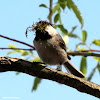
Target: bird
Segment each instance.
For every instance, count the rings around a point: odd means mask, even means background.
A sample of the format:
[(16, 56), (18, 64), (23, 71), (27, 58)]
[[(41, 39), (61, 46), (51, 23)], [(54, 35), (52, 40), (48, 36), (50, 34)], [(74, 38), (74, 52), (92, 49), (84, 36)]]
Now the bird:
[(44, 63), (47, 65), (59, 65), (62, 66), (63, 64), (68, 73), (72, 74), (78, 77), (83, 78), (85, 77), (83, 73), (76, 68), (70, 61), (70, 56), (67, 54), (65, 42), (64, 41), (60, 35), (53, 26), (52, 24), (46, 21), (42, 21), (42, 20), (38, 22), (37, 21), (35, 28), (34, 26), (35, 33), (35, 37), (33, 41), (34, 46), (40, 58), (43, 62)]

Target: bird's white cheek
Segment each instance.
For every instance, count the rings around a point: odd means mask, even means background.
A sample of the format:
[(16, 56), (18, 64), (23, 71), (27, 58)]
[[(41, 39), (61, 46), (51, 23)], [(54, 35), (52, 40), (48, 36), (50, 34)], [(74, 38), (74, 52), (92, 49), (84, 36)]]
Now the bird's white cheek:
[(46, 27), (45, 30), (46, 31), (52, 36), (54, 36), (59, 33), (50, 25)]

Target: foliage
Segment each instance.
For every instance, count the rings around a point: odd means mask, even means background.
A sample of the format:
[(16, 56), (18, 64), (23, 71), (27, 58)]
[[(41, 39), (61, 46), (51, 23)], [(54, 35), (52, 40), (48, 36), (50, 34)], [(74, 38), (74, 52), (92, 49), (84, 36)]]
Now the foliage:
[[(74, 38), (75, 41), (75, 39), (79, 40), (79, 43), (76, 44), (76, 48), (75, 49), (79, 51), (86, 50), (87, 48), (90, 49), (90, 47), (92, 44), (98, 46), (100, 46), (100, 40), (96, 39), (94, 39), (92, 43), (89, 44), (91, 45), (87, 45), (87, 38), (88, 34), (87, 31), (82, 29), (84, 24), (83, 18), (76, 4), (71, 0), (57, 0), (59, 1), (55, 4), (54, 5), (52, 9), (52, 15), (51, 17), (53, 18), (54, 28), (59, 28), (63, 36), (63, 38), (66, 44), (68, 49), (70, 50), (68, 51), (73, 51), (68, 48), (68, 42), (69, 38)], [(61, 16), (62, 11), (65, 10), (66, 10), (66, 8), (73, 11), (73, 12), (76, 16), (76, 17), (79, 21), (81, 25), (81, 33), (83, 34), (81, 34), (82, 37), (79, 36), (81, 35), (76, 34), (75, 35), (75, 30), (76, 30), (78, 26), (76, 26), (76, 25), (72, 27), (71, 31), (67, 31), (69, 30), (63, 25), (62, 20), (63, 16)], [(41, 62), (40, 58), (39, 57), (35, 57), (34, 53), (32, 52), (34, 51), (29, 51), (16, 49), (16, 47), (17, 48), (19, 48), (11, 44), (9, 44), (9, 48), (15, 48), (15, 49), (15, 50), (10, 51), (6, 54), (9, 55), (13, 53), (20, 53), (22, 58), (26, 60), (28, 60), (32, 62), (34, 61), (37, 62)], [(87, 76), (87, 57), (82, 57), (81, 59), (80, 66), (80, 70), (82, 71), (89, 81), (91, 80), (96, 71), (96, 69), (100, 72), (100, 58), (98, 57), (93, 57), (94, 60), (98, 62), (97, 63), (96, 68), (95, 66), (89, 76)], [(36, 77), (33, 84), (32, 91), (37, 89), (37, 88), (41, 82), (42, 79), (40, 79)], [(39, 7), (42, 7), (49, 10), (50, 8), (45, 4), (40, 4)], [(47, 17), (49, 20), (50, 14)], [(20, 73), (18, 72), (15, 74), (17, 75)]]
[(86, 77), (87, 70), (87, 66), (86, 57), (82, 57), (80, 66), (80, 70)]
[(85, 42), (87, 37), (87, 33), (84, 29), (82, 32), (83, 37), (82, 40), (84, 44)]
[(36, 77), (34, 81), (33, 88), (32, 86), (32, 91), (37, 89), (39, 84), (40, 84), (41, 80), (40, 78)]
[(91, 43), (98, 46), (100, 46), (100, 40), (96, 40), (96, 39)]
[[(10, 51), (6, 54), (9, 55), (13, 53), (20, 53), (22, 58), (22, 59), (27, 60), (29, 60), (31, 62), (42, 62), (39, 57), (35, 57), (34, 59), (34, 55), (32, 51), (31, 50), (28, 52), (25, 50), (19, 50), (18, 47), (14, 46), (13, 44), (9, 44), (9, 46), (7, 47), (11, 48), (15, 48), (15, 50)], [(40, 84), (41, 81), (42, 80), (36, 77), (34, 81), (33, 88), (32, 86), (32, 91), (37, 89), (39, 84)], [(19, 72), (16, 72), (16, 75), (19, 75)], [(17, 48), (17, 49), (16, 50), (16, 48)], [(26, 56), (27, 56), (27, 57), (26, 58)]]

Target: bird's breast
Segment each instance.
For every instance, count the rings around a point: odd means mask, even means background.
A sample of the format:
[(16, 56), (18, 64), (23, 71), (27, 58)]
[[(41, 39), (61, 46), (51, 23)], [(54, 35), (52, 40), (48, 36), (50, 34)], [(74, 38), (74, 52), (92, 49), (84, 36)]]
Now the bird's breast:
[(33, 42), (37, 52), (40, 58), (45, 64), (54, 65), (59, 64), (63, 64), (67, 59), (67, 55), (64, 49), (61, 49), (56, 42), (51, 39), (44, 41), (39, 40), (39, 41), (34, 40)]

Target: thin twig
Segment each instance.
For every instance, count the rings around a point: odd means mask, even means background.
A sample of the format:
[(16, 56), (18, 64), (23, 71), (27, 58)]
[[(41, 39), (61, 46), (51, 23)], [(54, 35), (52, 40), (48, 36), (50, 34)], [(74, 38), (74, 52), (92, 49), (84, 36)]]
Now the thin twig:
[[(89, 44), (84, 43), (88, 49), (89, 48), (91, 50), (93, 49), (88, 45)], [(78, 39), (83, 42), (81, 38), (79, 36)]]
[[(31, 50), (36, 50), (35, 49), (35, 47), (31, 45), (21, 41), (11, 38), (10, 38), (6, 36), (0, 35), (0, 37), (6, 38), (6, 39), (14, 41), (20, 43), (24, 44), (34, 49)], [(97, 49), (88, 48), (91, 50), (83, 50), (80, 52), (86, 52), (91, 51), (96, 52), (100, 52), (100, 50), (95, 50)], [(6, 48), (0, 48), (1, 49), (8, 49)], [(16, 49), (14, 48), (7, 48), (10, 49)], [(29, 50), (31, 49), (25, 49), (25, 50)], [(18, 48), (18, 49), (22, 49), (23, 48)], [(77, 51), (76, 50), (76, 52), (77, 52)], [(78, 50), (78, 52), (79, 52), (79, 51)], [(24, 50), (24, 49), (23, 49), (23, 50)]]
[(6, 50), (10, 49), (15, 50), (27, 50), (31, 51), (32, 50), (36, 50), (34, 49), (30, 49), (18, 48), (0, 48), (2, 51), (3, 49)]
[[(100, 50), (93, 49), (91, 50), (81, 50), (80, 52), (90, 52), (88, 51), (96, 52), (100, 52)], [(78, 52), (80, 51), (76, 51), (77, 52)], [(74, 51), (74, 52), (75, 52), (75, 51)]]
[(49, 21), (52, 25), (52, 0), (50, 0), (50, 4), (49, 13)]
[(0, 35), (0, 37), (6, 38), (6, 39), (14, 41), (28, 46), (34, 49), (35, 49), (35, 47), (29, 44), (15, 39), (7, 37), (6, 36)]
[[(83, 52), (85, 51), (81, 52), (83, 51), (79, 52), (81, 51), (73, 51), (71, 52), (67, 52), (68, 55), (77, 56), (86, 56), (84, 57), (91, 56), (100, 57), (100, 54), (94, 53)], [(15, 50), (27, 50), (31, 51), (32, 50), (36, 50), (34, 49), (30, 49), (18, 48), (0, 48), (2, 50), (6, 50), (10, 49)]]
[(100, 52), (100, 50), (92, 49), (89, 51)]
[(100, 54), (94, 53), (81, 52), (68, 52), (68, 55), (77, 56), (86, 56), (84, 57), (91, 56), (100, 57)]

